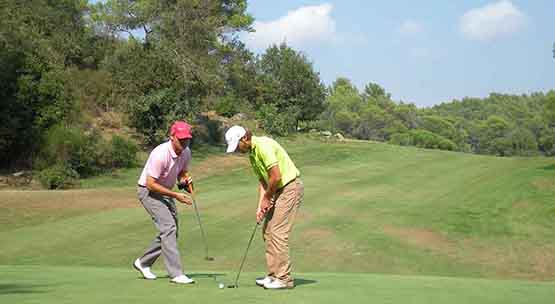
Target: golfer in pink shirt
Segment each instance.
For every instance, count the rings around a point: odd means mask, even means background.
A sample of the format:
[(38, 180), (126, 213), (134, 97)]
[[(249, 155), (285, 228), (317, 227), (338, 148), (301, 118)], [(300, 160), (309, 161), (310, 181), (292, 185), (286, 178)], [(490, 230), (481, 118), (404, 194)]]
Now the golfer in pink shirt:
[(163, 255), (165, 265), (172, 283), (186, 284), (195, 282), (184, 274), (177, 245), (178, 229), (178, 220), (175, 200), (188, 205), (192, 203), (189, 197), (183, 193), (172, 190), (177, 182), (185, 186), (192, 182), (191, 178), (188, 174), (189, 166), (191, 159), (191, 152), (189, 147), (192, 137), (190, 125), (182, 121), (177, 121), (170, 127), (170, 137), (168, 141), (157, 146), (151, 153), (139, 178), (137, 191), (140, 202), (151, 217), (159, 233), (146, 250), (143, 255), (134, 261), (133, 266), (146, 279), (156, 279), (156, 275), (151, 272), (150, 268), (160, 255)]

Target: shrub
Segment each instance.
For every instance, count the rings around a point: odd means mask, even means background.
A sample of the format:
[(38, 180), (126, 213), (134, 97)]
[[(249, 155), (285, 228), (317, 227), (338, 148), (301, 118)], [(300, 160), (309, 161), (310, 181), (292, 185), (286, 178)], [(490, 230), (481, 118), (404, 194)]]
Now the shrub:
[(44, 187), (48, 189), (65, 189), (72, 188), (79, 185), (79, 174), (74, 170), (62, 164), (58, 164), (40, 171), (39, 176), (39, 180)]
[(133, 142), (122, 137), (117, 135), (113, 135), (111, 141), (111, 151), (110, 155), (111, 163), (112, 167), (119, 168), (127, 168), (132, 167), (137, 164), (137, 159), (136, 155), (138, 151), (137, 145)]
[(97, 133), (87, 133), (79, 128), (58, 125), (49, 129), (46, 134), (43, 144), (38, 156), (37, 165), (39, 169), (47, 168), (59, 163), (63, 164), (78, 172), (80, 176), (84, 177), (93, 175), (99, 172), (100, 168), (97, 159), (98, 147), (98, 141), (100, 137)]
[(229, 94), (218, 98), (214, 107), (216, 113), (220, 115), (228, 118), (233, 116), (241, 112), (245, 112), (249, 110), (248, 108), (248, 104), (242, 99), (233, 95)]
[(142, 133), (145, 137), (145, 141), (147, 145), (155, 145), (163, 141), (167, 138), (167, 131), (172, 122), (178, 119), (192, 120), (193, 114), (199, 112), (198, 106), (200, 103), (200, 99), (189, 96), (186, 92), (177, 90), (170, 88), (151, 91), (150, 93), (130, 102), (130, 106), (129, 113), (131, 126), (136, 128), (138, 132)]
[(555, 156), (555, 130), (553, 129), (549, 129), (541, 133), (542, 134), (540, 140), (540, 147), (543, 152), (548, 156)]
[(412, 130), (410, 133), (412, 140), (412, 144), (418, 147), (424, 148), (435, 149), (447, 150), (451, 150), (451, 151), (456, 149), (455, 143), (450, 140), (438, 135), (428, 131), (419, 129), (417, 130)]
[(397, 145), (406, 146), (411, 145), (412, 143), (412, 139), (410, 134), (406, 133), (394, 133), (390, 138), (389, 143)]
[(260, 121), (264, 130), (269, 133), (275, 135), (282, 136), (286, 136), (295, 130), (295, 116), (287, 112), (282, 113), (278, 111), (276, 107), (270, 104), (266, 104), (261, 106), (261, 107), (257, 113), (258, 118)]

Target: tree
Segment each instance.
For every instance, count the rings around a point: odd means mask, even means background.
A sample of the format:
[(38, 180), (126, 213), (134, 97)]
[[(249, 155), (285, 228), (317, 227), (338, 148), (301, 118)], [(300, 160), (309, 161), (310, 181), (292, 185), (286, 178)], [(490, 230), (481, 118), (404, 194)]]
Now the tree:
[(549, 127), (553, 128), (554, 126), (555, 128), (555, 91), (549, 91), (545, 98), (545, 107), (544, 105), (545, 113), (545, 117), (547, 121)]
[(360, 112), (363, 106), (363, 101), (358, 92), (357, 88), (346, 78), (337, 78), (329, 89), (329, 94), (325, 101), (326, 109), (322, 114), (322, 118), (325, 123), (327, 128), (334, 130), (338, 129), (347, 134), (352, 135), (352, 131), (357, 128)]
[[(225, 102), (243, 96), (235, 93), (240, 89), (229, 89), (230, 85), (238, 85), (237, 79), (230, 75), (237, 71), (237, 62), (243, 65), (243, 59), (249, 56), (238, 40), (238, 33), (242, 31), (250, 31), (253, 18), (246, 12), (247, 4), (246, 0), (219, 0), (209, 1), (187, 0), (164, 1), (152, 0), (109, 0), (104, 3), (96, 3), (93, 16), (99, 35), (117, 36), (122, 31), (131, 35), (105, 62), (104, 67), (114, 75), (113, 79), (118, 89), (117, 94), (127, 100), (132, 111), (132, 124), (144, 133), (150, 142), (158, 137), (152, 129), (165, 130), (170, 120), (176, 117), (191, 119), (203, 109), (213, 109), (219, 97)], [(147, 118), (153, 115), (163, 115), (152, 122)], [(138, 31), (144, 32), (144, 38), (133, 35)], [(246, 96), (253, 99), (252, 89)], [(163, 100), (162, 105), (156, 105), (156, 100)]]
[(478, 152), (498, 155), (502, 156), (511, 155), (511, 143), (508, 137), (510, 130), (510, 126), (504, 118), (492, 114), (481, 126), (481, 134), (479, 147), (481, 148)]
[(284, 43), (280, 45), (274, 45), (268, 48), (258, 61), (258, 68), (260, 91), (261, 91), (259, 104), (268, 103), (275, 105), (280, 113), (285, 113), (294, 117), (295, 127), (298, 127), (299, 121), (308, 121), (315, 120), (324, 109), (325, 88), (321, 81), (318, 73), (314, 71), (312, 64), (302, 53), (295, 51)]
[(373, 103), (377, 105), (386, 110), (390, 111), (395, 107), (395, 103), (391, 99), (391, 95), (385, 91), (385, 89), (375, 83), (370, 83), (365, 86), (362, 96), (366, 102)]
[(28, 1), (9, 1), (0, 7), (0, 86), (0, 100), (2, 104), (0, 115), (2, 122), (0, 129), (0, 163), (13, 163), (19, 160), (27, 160), (40, 146), (41, 138), (48, 128), (57, 123), (70, 122), (78, 115), (78, 106), (66, 84), (71, 80), (66, 68), (82, 64), (86, 55), (83, 50), (89, 48), (88, 44), (90, 36), (85, 26), (84, 16), (86, 9), (86, 2), (77, 0), (48, 1), (44, 0), (32, 0)]

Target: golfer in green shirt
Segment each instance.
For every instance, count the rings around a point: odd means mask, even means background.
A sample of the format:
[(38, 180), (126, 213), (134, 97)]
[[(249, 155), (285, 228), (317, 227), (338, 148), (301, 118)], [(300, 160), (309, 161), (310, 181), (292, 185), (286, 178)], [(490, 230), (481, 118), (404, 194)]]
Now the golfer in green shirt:
[(291, 272), (291, 264), (289, 254), (289, 236), (294, 222), (295, 216), (303, 198), (304, 190), (303, 184), (299, 177), (300, 173), (284, 149), (274, 140), (268, 137), (253, 136), (251, 131), (239, 126), (232, 126), (225, 134), (228, 153), (235, 152), (248, 153), (252, 168), (259, 181), (259, 192), (258, 207), (256, 213), (256, 220), (259, 224), (264, 219), (263, 235), (266, 246), (266, 253), (267, 273), (265, 277), (256, 280), (256, 284), (267, 289), (281, 289), (294, 287), (294, 282)]

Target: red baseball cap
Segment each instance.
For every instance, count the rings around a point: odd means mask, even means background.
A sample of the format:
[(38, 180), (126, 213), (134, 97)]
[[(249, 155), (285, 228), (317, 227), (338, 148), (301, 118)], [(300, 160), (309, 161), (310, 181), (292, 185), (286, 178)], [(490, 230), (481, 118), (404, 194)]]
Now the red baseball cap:
[(170, 135), (175, 136), (179, 139), (183, 139), (192, 138), (191, 127), (190, 125), (183, 121), (177, 121), (175, 122), (174, 122), (170, 129)]

